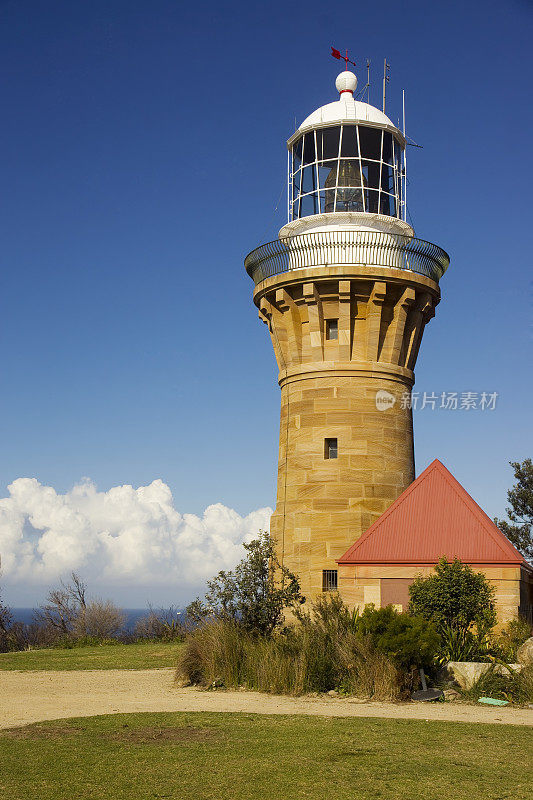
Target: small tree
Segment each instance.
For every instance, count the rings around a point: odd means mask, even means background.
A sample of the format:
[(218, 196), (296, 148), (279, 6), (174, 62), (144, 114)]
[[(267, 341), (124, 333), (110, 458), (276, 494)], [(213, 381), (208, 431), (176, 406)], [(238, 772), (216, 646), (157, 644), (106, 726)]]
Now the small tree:
[(409, 610), (413, 614), (419, 615), (433, 622), (440, 633), (450, 630), (466, 633), (474, 624), (479, 634), (483, 634), (495, 625), (496, 619), (494, 603), (494, 589), (483, 574), (476, 572), (468, 565), (456, 558), (450, 563), (443, 556), (435, 566), (435, 573), (425, 578), (418, 576), (409, 588), (410, 600)]
[(49, 591), (46, 599), (46, 603), (39, 607), (35, 615), (37, 621), (59, 636), (67, 637), (71, 635), (79, 617), (85, 610), (87, 605), (86, 598), (87, 586), (76, 573), (72, 571), (70, 582), (65, 584), (61, 579), (59, 587)]
[(67, 638), (77, 639), (87, 637), (108, 639), (119, 633), (124, 626), (125, 616), (123, 612), (109, 600), (94, 599), (87, 600), (87, 584), (73, 571), (69, 582), (60, 581), (60, 586), (49, 591), (45, 604), (39, 607), (35, 615), (37, 621), (52, 640), (60, 638)]
[(516, 548), (528, 559), (533, 559), (533, 464), (531, 459), (527, 458), (522, 462), (509, 462), (514, 471), (514, 476), (517, 483), (508, 491), (507, 495), (510, 507), (505, 510), (511, 523), (495, 518), (495, 523)]
[(207, 583), (208, 589), (203, 602), (197, 599), (187, 608), (187, 617), (197, 620), (211, 616), (237, 623), (250, 632), (268, 635), (282, 622), (284, 609), (304, 602), (296, 576), (278, 562), (274, 544), (268, 533), (260, 530), (258, 538), (249, 543), (243, 545), (247, 554), (232, 572), (221, 571), (215, 578)]

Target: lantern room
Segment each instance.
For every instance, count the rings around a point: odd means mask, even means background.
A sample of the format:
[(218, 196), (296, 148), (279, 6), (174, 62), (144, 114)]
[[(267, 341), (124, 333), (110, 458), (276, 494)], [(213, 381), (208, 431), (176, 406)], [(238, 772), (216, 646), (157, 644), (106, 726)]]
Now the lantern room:
[[(367, 103), (355, 100), (353, 96), (357, 86), (357, 78), (352, 72), (346, 71), (337, 76), (336, 87), (340, 94), (339, 100), (321, 107), (308, 116), (288, 142), (289, 156), (288, 228), (338, 227), (339, 219), (337, 215), (341, 214), (350, 227), (384, 228), (403, 228), (402, 232), (406, 233), (405, 170), (405, 137), (384, 113)], [(296, 222), (307, 220), (303, 225)]]

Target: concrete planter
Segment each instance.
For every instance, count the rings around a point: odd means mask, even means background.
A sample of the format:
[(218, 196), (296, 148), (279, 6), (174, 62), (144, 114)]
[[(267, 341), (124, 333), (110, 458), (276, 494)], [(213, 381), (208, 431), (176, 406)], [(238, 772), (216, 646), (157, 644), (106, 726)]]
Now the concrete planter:
[[(461, 688), (466, 690), (471, 689), (476, 682), (493, 666), (491, 663), (477, 662), (448, 662), (446, 666), (447, 676), (455, 681)], [(499, 665), (498, 663), (494, 668), (496, 672), (503, 675), (522, 670), (522, 664)]]

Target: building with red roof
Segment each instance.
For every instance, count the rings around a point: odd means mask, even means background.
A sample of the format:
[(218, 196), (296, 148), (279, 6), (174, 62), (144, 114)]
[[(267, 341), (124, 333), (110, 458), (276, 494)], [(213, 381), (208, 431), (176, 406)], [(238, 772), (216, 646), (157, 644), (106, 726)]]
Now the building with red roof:
[(495, 588), (495, 600), (499, 621), (503, 623), (520, 614), (531, 617), (533, 602), (533, 568), (516, 549), (442, 463), (437, 458), (421, 474), (338, 560), (338, 588), (348, 605), (361, 607), (372, 602), (377, 608), (391, 604), (405, 611), (409, 602), (408, 587), (416, 576), (430, 574), (438, 560), (444, 555), (448, 560), (457, 558), (485, 574)]

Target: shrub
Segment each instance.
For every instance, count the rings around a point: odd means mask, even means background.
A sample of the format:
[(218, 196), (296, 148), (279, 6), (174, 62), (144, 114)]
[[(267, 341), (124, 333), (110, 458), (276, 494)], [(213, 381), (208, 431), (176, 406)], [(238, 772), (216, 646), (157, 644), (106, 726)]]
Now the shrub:
[(409, 610), (412, 614), (419, 615), (434, 623), (439, 633), (448, 629), (465, 632), (475, 626), (479, 636), (484, 637), (496, 623), (496, 617), (494, 603), (494, 589), (483, 574), (476, 572), (468, 565), (456, 558), (451, 563), (442, 557), (435, 566), (435, 573), (425, 578), (420, 576), (409, 586), (410, 602)]
[(377, 610), (371, 606), (367, 606), (360, 618), (358, 625), (359, 632), (370, 637), (375, 647), (391, 659), (401, 668), (405, 669), (413, 667), (430, 669), (434, 662), (435, 655), (440, 646), (440, 638), (433, 624), (422, 617), (396, 612), (391, 605)]
[(462, 628), (455, 628), (448, 624), (442, 624), (440, 629), (441, 635), (441, 645), (439, 653), (439, 662), (458, 661), (484, 661), (488, 659), (490, 648), (486, 635), (483, 634), (479, 635), (470, 630)]
[(412, 673), (401, 669), (381, 651), (375, 647), (371, 637), (365, 636), (355, 636), (340, 642), (338, 651), (344, 671), (339, 687), (344, 693), (367, 699), (378, 700), (398, 700), (407, 698), (412, 688)]
[(125, 621), (125, 614), (109, 600), (96, 599), (88, 603), (79, 611), (77, 616), (72, 625), (72, 633), (75, 638), (106, 640), (110, 639), (118, 634), (123, 628)]
[(3, 604), (0, 596), (0, 652), (6, 652), (12, 649), (12, 630), (13, 620), (10, 608)]
[(287, 568), (280, 565), (276, 556), (274, 543), (267, 532), (260, 531), (258, 538), (247, 544), (243, 545), (247, 554), (232, 572), (221, 571), (214, 579), (208, 582), (208, 591), (203, 602), (198, 599), (189, 606), (186, 611), (188, 617), (198, 622), (213, 617), (238, 624), (246, 631), (257, 634), (268, 635), (282, 623), (285, 609), (304, 602), (297, 579)]
[(171, 608), (155, 610), (150, 606), (149, 613), (138, 620), (135, 625), (134, 634), (134, 639), (149, 639), (155, 641), (171, 642), (184, 640), (186, 631), (185, 627), (181, 620), (181, 613), (171, 606)]

